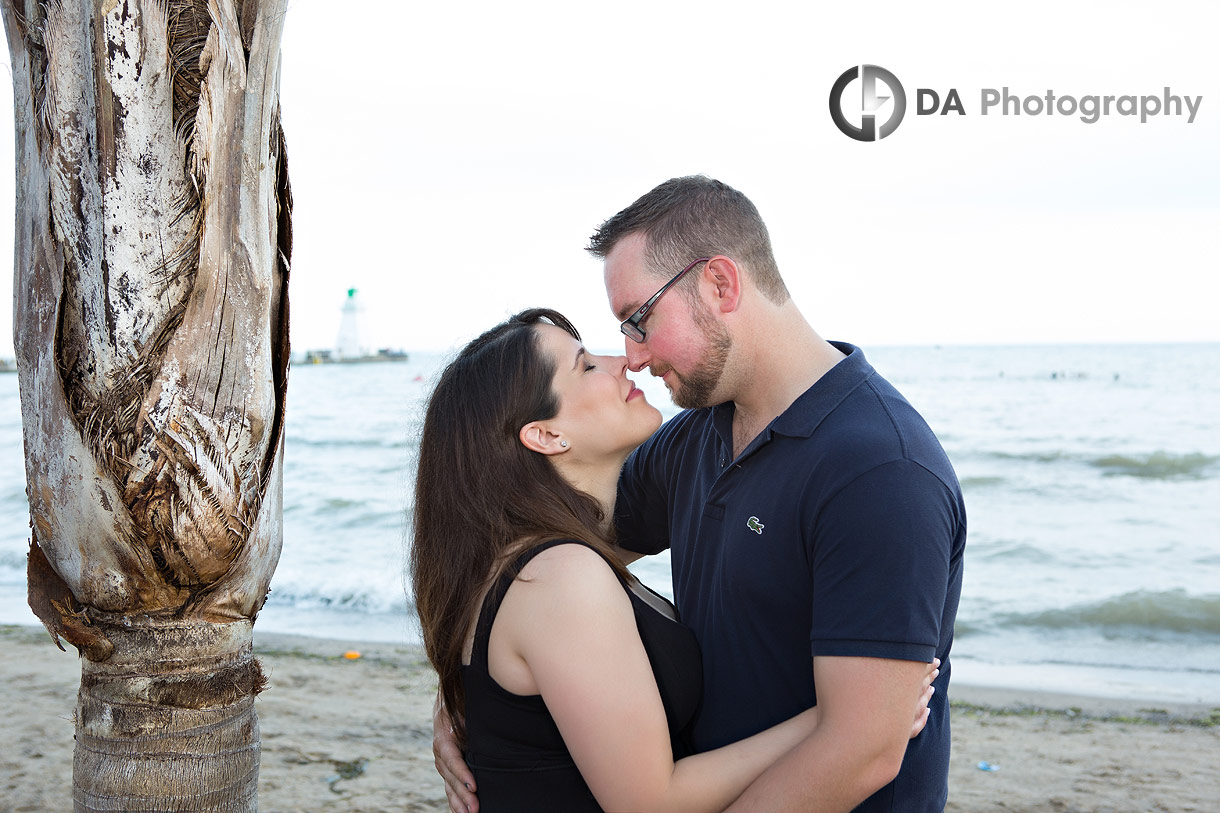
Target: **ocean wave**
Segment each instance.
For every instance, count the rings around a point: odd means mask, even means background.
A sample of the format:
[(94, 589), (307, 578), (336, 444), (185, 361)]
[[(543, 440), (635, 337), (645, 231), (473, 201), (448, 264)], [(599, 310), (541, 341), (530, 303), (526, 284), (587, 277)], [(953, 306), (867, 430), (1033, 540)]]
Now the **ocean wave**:
[(986, 627), (969, 622), (958, 618), (954, 624), (954, 638), (960, 638), (972, 635), (986, 631)]
[[(965, 458), (973, 456), (1013, 462), (1083, 464), (1102, 470), (1103, 474), (1109, 476), (1125, 475), (1153, 479), (1205, 479), (1220, 471), (1220, 457), (1196, 452), (1178, 454), (1164, 451), (1159, 451), (1143, 454), (1114, 454), (1099, 456), (1055, 450), (1025, 452), (983, 451), (958, 455)], [(982, 476), (962, 479), (963, 488), (969, 483), (975, 485), (991, 485), (1003, 478)]]
[(1107, 475), (1125, 475), (1155, 479), (1202, 479), (1208, 476), (1208, 471), (1220, 463), (1220, 456), (1211, 456), (1199, 453), (1175, 454), (1159, 451), (1146, 455), (1111, 455), (1092, 460), (1091, 465), (1104, 470)]
[(1193, 634), (1220, 635), (1220, 594), (1190, 596), (1183, 588), (1165, 591), (1136, 591), (1096, 602), (1081, 604), (1065, 608), (1006, 615), (1001, 622), (1006, 625), (1060, 629), (1090, 627), (1116, 632), (1132, 632), (1152, 634), (1167, 632)]
[(295, 536), (302, 534), (319, 535), (350, 530), (375, 532), (379, 529), (396, 529), (401, 525), (406, 507), (403, 503), (405, 498), (391, 492), (387, 494), (383, 492), (364, 498), (356, 498), (335, 496), (320, 497), (307, 493), (294, 493), (285, 497), (283, 510), (288, 526)]
[(1073, 460), (1072, 456), (1067, 453), (1059, 451), (1033, 452), (1010, 452), (994, 451), (992, 452), (983, 452), (984, 456), (996, 459), (1044, 463), (1057, 462), (1063, 460)]
[(295, 446), (302, 446), (319, 448), (392, 449), (416, 448), (418, 444), (418, 438), (393, 436), (365, 438), (316, 438), (289, 434), (286, 440), (286, 446), (290, 449)]
[(993, 561), (1012, 560), (1022, 562), (1038, 564), (1048, 564), (1056, 561), (1056, 556), (1052, 552), (1027, 543), (1003, 542), (990, 545), (976, 545), (970, 553), (972, 558)]
[(962, 489), (967, 491), (975, 489), (999, 485), (1006, 482), (1006, 478), (998, 476), (973, 476), (960, 478), (959, 482)]
[(308, 609), (326, 608), (365, 613), (396, 613), (406, 611), (413, 612), (413, 607), (409, 607), (403, 588), (379, 589), (370, 586), (354, 587), (312, 588), (301, 586), (276, 587), (274, 581), (266, 603), (272, 605)]
[(351, 508), (365, 508), (370, 502), (363, 499), (351, 499), (340, 497), (328, 497), (321, 500), (321, 501), (311, 506), (314, 510), (325, 511), (341, 510)]
[(1220, 669), (1203, 666), (1194, 666), (1178, 664), (1164, 664), (1141, 661), (1137, 663), (1118, 661), (1110, 661), (1102, 659), (1082, 661), (1078, 659), (1045, 658), (1037, 662), (1048, 665), (1076, 667), (1084, 664), (1118, 670), (1137, 670), (1143, 672), (1160, 672), (1172, 674), (1198, 674), (1207, 675), (1220, 673)]

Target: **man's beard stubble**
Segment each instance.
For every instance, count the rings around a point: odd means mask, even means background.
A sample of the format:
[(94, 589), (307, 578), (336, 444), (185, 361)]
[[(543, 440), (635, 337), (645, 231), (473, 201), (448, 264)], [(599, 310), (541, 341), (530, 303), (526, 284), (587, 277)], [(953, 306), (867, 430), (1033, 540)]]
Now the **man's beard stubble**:
[(732, 345), (731, 337), (726, 329), (709, 316), (695, 308), (694, 319), (705, 340), (707, 347), (705, 357), (695, 369), (684, 375), (674, 370), (673, 374), (680, 386), (671, 390), (671, 398), (678, 407), (686, 409), (699, 408), (713, 405), (713, 394), (722, 377)]

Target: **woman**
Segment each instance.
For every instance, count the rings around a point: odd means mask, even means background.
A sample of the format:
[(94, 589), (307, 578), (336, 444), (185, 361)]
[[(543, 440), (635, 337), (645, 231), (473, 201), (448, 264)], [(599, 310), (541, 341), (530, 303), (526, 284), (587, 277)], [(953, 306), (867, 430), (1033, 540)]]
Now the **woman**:
[[(444, 371), (428, 405), (420, 446), (411, 565), (415, 600), (429, 657), (440, 676), (440, 690), (477, 781), (481, 810), (718, 810), (727, 806), (767, 767), (815, 729), (816, 707), (748, 739), (692, 757), (684, 732), (698, 705), (702, 678), (699, 650), (691, 632), (677, 622), (672, 605), (639, 585), (617, 557), (611, 523), (618, 474), (629, 453), (660, 426), (661, 415), (625, 375), (626, 359), (588, 354), (571, 324), (554, 310), (524, 311), (471, 342)], [(934, 671), (930, 669), (912, 732), (922, 729)]]

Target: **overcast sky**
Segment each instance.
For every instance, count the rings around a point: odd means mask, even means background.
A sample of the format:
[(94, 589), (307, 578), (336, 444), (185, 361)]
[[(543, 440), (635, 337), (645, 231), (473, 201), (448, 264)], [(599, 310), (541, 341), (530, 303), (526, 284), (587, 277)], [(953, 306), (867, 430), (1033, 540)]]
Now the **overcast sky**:
[[(806, 316), (822, 335), (863, 345), (1220, 340), (1220, 50), (1220, 4), (1208, 2), (1124, 3), (857, 3), (834, 9), (795, 3), (412, 3), (372, 0), (342, 5), (314, 0), (290, 0), (283, 47), (281, 95), (296, 210), (291, 298), (293, 350), (334, 345), (345, 289), (358, 288), (366, 343), (411, 349), (448, 349), (521, 307), (546, 304), (568, 313), (593, 347), (616, 347), (620, 338), (605, 301), (599, 264), (582, 250), (597, 224), (669, 176), (704, 172), (751, 196), (770, 227), (781, 270)], [(883, 142), (858, 143), (837, 130), (828, 111), (829, 90), (840, 73), (864, 62), (885, 67), (905, 86), (909, 104), (902, 125)], [(1071, 115), (980, 115), (981, 92), (1006, 87), (1016, 96), (1172, 95), (1203, 97), (1196, 116), (1108, 116), (1090, 125)], [(919, 87), (959, 93), (966, 115), (915, 115)], [(11, 254), (13, 173), (0, 172), (0, 254)], [(0, 311), (0, 356), (11, 356), (11, 310)], [(0, 123), (0, 165), (12, 163), (12, 127)], [(0, 115), (11, 116), (10, 83), (0, 82)], [(11, 277), (3, 276), (0, 298), (11, 302)], [(858, 81), (843, 99), (859, 100)]]

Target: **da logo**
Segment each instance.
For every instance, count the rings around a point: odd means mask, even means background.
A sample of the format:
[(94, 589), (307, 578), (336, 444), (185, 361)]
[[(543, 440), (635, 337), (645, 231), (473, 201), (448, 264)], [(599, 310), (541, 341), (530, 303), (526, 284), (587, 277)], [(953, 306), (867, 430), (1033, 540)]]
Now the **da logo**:
[(765, 527), (756, 516), (751, 516), (746, 523), (748, 529), (753, 531), (761, 536)]
[[(906, 111), (906, 95), (903, 87), (891, 72), (878, 66), (866, 64), (859, 66), (854, 66), (840, 75), (832, 87), (829, 100), (830, 113), (835, 124), (844, 134), (858, 141), (876, 141), (891, 135), (901, 123)], [(856, 79), (860, 80), (860, 106), (845, 105), (844, 92)], [(889, 116), (878, 126), (877, 115), (891, 97), (893, 102), (889, 109)], [(878, 95), (878, 79), (887, 87), (891, 95)], [(857, 117), (861, 124), (857, 127), (853, 122)], [(849, 121), (848, 110), (853, 118)]]

